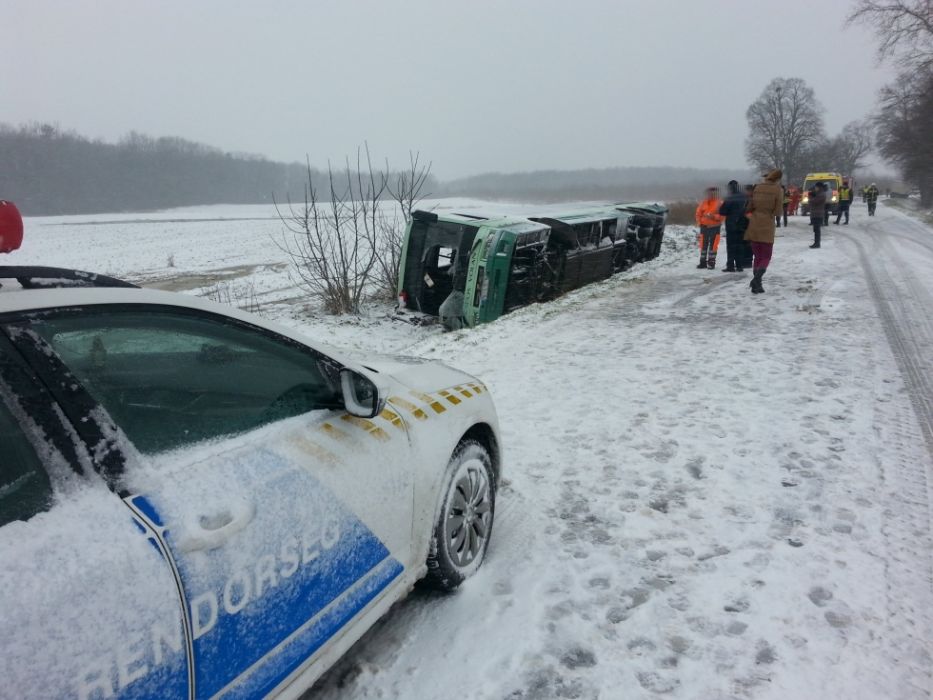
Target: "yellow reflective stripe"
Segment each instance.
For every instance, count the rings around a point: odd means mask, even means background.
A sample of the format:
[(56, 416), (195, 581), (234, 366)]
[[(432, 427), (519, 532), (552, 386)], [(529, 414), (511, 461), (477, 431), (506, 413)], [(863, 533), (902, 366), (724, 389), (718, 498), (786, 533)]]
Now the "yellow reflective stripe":
[(381, 441), (387, 441), (391, 438), (384, 430), (371, 421), (348, 414), (341, 415), (342, 420), (364, 430), (372, 436)]
[(405, 429), (404, 422), (401, 417), (401, 416), (394, 412), (387, 409), (384, 409), (378, 416), (389, 422), (396, 427), (403, 430)]
[(335, 464), (338, 462), (337, 457), (319, 444), (311, 440), (306, 435), (294, 435), (289, 438), (288, 442), (295, 447), (303, 452), (308, 453), (324, 461)]
[(412, 390), (410, 393), (418, 398), (431, 407), (438, 414), (445, 412), (446, 408), (438, 401), (430, 395)]
[(329, 422), (325, 422), (320, 426), (320, 430), (326, 434), (338, 440), (345, 440), (349, 438), (348, 434), (334, 426)]
[(453, 388), (460, 393), (466, 398), (472, 398), (473, 394), (462, 386), (457, 386)]
[(422, 409), (410, 402), (400, 397), (389, 397), (388, 402), (401, 407), (410, 412), (417, 420), (426, 420), (428, 416)]
[(476, 394), (480, 394), (483, 393), (484, 388), (479, 384), (475, 383), (471, 383), (468, 385)]
[(448, 400), (451, 404), (456, 405), (460, 404), (461, 400), (446, 390), (443, 390), (438, 393)]

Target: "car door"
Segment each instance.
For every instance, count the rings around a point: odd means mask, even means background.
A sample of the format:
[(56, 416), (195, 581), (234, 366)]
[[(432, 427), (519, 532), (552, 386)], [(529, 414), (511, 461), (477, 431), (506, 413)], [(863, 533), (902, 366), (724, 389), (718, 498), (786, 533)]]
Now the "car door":
[(32, 698), (187, 697), (189, 663), (183, 640), (181, 601), (166, 562), (121, 501), (90, 469), (90, 460), (57, 409), (54, 402), (6, 337), (0, 334), (0, 583), (0, 698)]
[(282, 336), (220, 316), (169, 307), (108, 307), (34, 318), (28, 326), (63, 362), (119, 427), (138, 455), (130, 460), (122, 481), (128, 506), (165, 542), (187, 601), (185, 625), (192, 642), (197, 696), (266, 694), (282, 684), (397, 578), (411, 557), (412, 487), (408, 434), (403, 421), (393, 414), (370, 421), (349, 416), (343, 409), (337, 383), (338, 363)]

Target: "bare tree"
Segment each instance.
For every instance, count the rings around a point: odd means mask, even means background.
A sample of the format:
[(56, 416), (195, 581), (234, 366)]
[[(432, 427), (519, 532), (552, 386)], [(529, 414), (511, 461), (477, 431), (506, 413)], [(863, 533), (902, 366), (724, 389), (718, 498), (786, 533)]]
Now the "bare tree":
[(366, 168), (363, 168), (362, 153), (358, 149), (356, 171), (352, 170), (348, 158), (343, 173), (337, 174), (328, 166), (328, 200), (323, 202), (319, 199), (314, 182), (314, 174), (309, 161), (303, 203), (294, 205), (289, 198), (287, 211), (283, 213), (276, 202), (276, 210), (285, 227), (285, 233), (277, 243), (291, 259), (298, 284), (322, 300), (327, 311), (335, 314), (358, 313), (370, 283), (370, 277), (378, 259), (377, 247), (381, 223), (380, 203), (388, 185), (388, 172), (374, 170), (367, 145), (365, 150)]
[[(431, 163), (422, 163), (420, 153), (409, 152), (409, 168), (394, 175), (387, 187), (388, 192), (395, 205), (391, 212), (385, 211), (380, 219), (380, 239), (377, 244), (376, 281), (380, 295), (389, 298), (393, 298), (398, 288), (399, 271), (406, 227), (411, 221), (412, 213), (421, 201), (431, 194), (423, 191), (430, 180)], [(387, 163), (385, 172), (389, 172)]]
[(854, 121), (845, 125), (839, 135), (829, 141), (827, 151), (827, 159), (823, 167), (830, 166), (833, 170), (850, 175), (867, 166), (867, 158), (873, 147), (873, 125), (867, 121)]
[(807, 150), (824, 140), (823, 119), (823, 107), (817, 100), (813, 90), (800, 78), (775, 78), (768, 85), (756, 101), (749, 106), (746, 115), (749, 127), (749, 134), (746, 141), (746, 153), (748, 161), (762, 171), (776, 167), (783, 169), (787, 181), (794, 181), (802, 175), (803, 161)]
[(933, 121), (933, 69), (924, 74), (913, 72), (902, 74), (898, 80), (882, 89), (879, 104), (879, 111), (875, 119), (877, 141), (881, 154), (898, 167), (905, 179), (920, 188), (922, 205), (933, 206), (933, 137), (930, 132)]
[(419, 202), (431, 194), (422, 192), (430, 179), (432, 163), (422, 164), (420, 152), (409, 152), (409, 166), (407, 170), (397, 173), (394, 184), (389, 185), (389, 192), (394, 201), (398, 204), (405, 221), (409, 223), (413, 211)]
[(898, 167), (906, 181), (919, 186), (924, 206), (933, 206), (933, 92), (933, 0), (859, 0), (847, 21), (871, 27), (879, 37), (878, 56), (880, 60), (891, 60), (902, 69), (895, 80), (880, 92), (879, 111), (875, 118), (876, 138), (881, 154)]
[(892, 59), (902, 66), (918, 69), (928, 69), (933, 67), (933, 0), (859, 0), (847, 21), (864, 25), (870, 27), (879, 36), (878, 55), (880, 60)]

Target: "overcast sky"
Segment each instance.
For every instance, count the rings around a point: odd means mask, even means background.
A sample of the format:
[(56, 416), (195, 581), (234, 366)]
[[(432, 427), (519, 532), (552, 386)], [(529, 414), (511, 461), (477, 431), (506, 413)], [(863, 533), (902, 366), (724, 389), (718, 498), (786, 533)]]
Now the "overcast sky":
[(86, 1), (0, 0), (0, 122), (51, 121), (87, 135), (113, 140), (131, 130), (189, 138), (230, 150), (254, 152), (281, 160), (339, 160), (366, 139), (375, 153), (399, 163), (412, 148), (433, 160), (435, 173), (444, 179), (478, 172), (633, 165), (735, 167), (744, 165), (745, 110), (772, 77), (805, 77), (824, 105), (829, 132), (871, 111), (877, 90), (891, 75), (874, 62), (874, 42), (867, 30), (842, 26), (851, 1), (767, 2), (756, 0), (553, 0), (395, 0), (391, 1), (101, 0)]

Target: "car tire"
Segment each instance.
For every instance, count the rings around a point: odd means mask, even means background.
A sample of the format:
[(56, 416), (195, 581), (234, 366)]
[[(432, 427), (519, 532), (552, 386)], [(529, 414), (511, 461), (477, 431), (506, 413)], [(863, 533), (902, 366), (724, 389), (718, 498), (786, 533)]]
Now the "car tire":
[(453, 590), (479, 569), (485, 557), (494, 522), (496, 486), (490, 453), (485, 446), (475, 440), (465, 440), (459, 444), (449, 461), (437, 516), (430, 543), (424, 584), (431, 588), (447, 591)]

